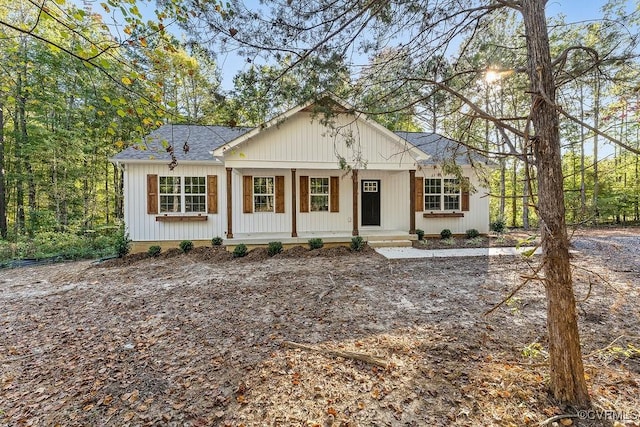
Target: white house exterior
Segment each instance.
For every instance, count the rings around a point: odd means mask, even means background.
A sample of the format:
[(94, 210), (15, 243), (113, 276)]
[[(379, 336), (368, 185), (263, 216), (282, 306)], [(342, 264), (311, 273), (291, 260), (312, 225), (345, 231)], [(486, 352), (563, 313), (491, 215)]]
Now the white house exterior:
[[(166, 125), (148, 135), (146, 149), (129, 147), (111, 159), (124, 170), (124, 218), (134, 251), (146, 250), (151, 244), (174, 248), (181, 240), (191, 240), (198, 244), (210, 244), (212, 237), (221, 236), (229, 246), (240, 243), (261, 244), (275, 240), (285, 243), (306, 243), (310, 237), (321, 237), (327, 242), (343, 242), (358, 234), (368, 240), (413, 239), (417, 228), (434, 235), (446, 228), (459, 235), (472, 228), (487, 234), (489, 227), (489, 198), (476, 173), (476, 168), (484, 159), (469, 154), (458, 144), (437, 134), (423, 133), (391, 132), (366, 116), (350, 114), (347, 106), (335, 103), (337, 113), (328, 125), (323, 113), (313, 113), (314, 104), (308, 102), (257, 128), (235, 128), (220, 126)], [(445, 157), (455, 157), (464, 178), (442, 175), (440, 164)], [(168, 165), (171, 161), (167, 146), (172, 147), (178, 165), (171, 169)], [(338, 166), (340, 156), (344, 159), (343, 167)]]

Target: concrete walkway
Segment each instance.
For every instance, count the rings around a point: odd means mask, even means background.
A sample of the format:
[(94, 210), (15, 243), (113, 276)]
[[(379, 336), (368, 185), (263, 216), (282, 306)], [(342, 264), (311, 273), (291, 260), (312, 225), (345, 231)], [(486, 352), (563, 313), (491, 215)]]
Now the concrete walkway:
[[(445, 257), (467, 257), (490, 256), (514, 256), (533, 249), (533, 247), (523, 247), (519, 248), (511, 247), (471, 248), (439, 249), (431, 250), (412, 248), (414, 247), (384, 247), (382, 248), (374, 248), (377, 252), (389, 259), (431, 258), (436, 257), (440, 258)], [(535, 252), (537, 256), (542, 253), (542, 249), (538, 248)]]

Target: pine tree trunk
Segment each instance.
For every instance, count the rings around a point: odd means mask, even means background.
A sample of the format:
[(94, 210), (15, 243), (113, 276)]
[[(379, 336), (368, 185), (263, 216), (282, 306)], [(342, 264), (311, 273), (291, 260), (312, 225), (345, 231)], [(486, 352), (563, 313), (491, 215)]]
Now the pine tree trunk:
[[(14, 130), (13, 128), (15, 146), (14, 149), (15, 164), (14, 168), (16, 195), (16, 215), (15, 228), (16, 234), (20, 234), (24, 233), (25, 229), (24, 194), (23, 176), (22, 141), (21, 136), (19, 131), (20, 127), (19, 109), (15, 107), (13, 118)], [(22, 75), (18, 72), (16, 80), (16, 93), (19, 97), (22, 92)]]
[(577, 321), (576, 306), (573, 290), (566, 229), (558, 113), (554, 107), (555, 99), (555, 87), (544, 8), (546, 2), (542, 0), (522, 0), (522, 13), (525, 27), (528, 56), (528, 69), (532, 99), (531, 118), (535, 132), (533, 139), (534, 158), (537, 165), (540, 225), (544, 255), (544, 280), (547, 302), (547, 324), (549, 337), (550, 383), (552, 393), (558, 401), (578, 407), (589, 407), (590, 403), (584, 374)]
[(0, 237), (6, 240), (8, 231), (7, 228), (6, 195), (5, 175), (4, 140), (4, 105), (0, 104)]
[(518, 164), (517, 159), (513, 159), (512, 181), (511, 198), (512, 222), (511, 226), (515, 228), (517, 225), (517, 168)]
[[(597, 225), (600, 214), (598, 206), (599, 192), (599, 182), (598, 159), (598, 134), (594, 134), (594, 138), (593, 155), (594, 156), (593, 163), (594, 185), (593, 196), (594, 218), (594, 224)], [(594, 93), (595, 91), (594, 102), (594, 126), (597, 130), (599, 126), (599, 115), (600, 93), (600, 85), (599, 76), (596, 75)], [(599, 72), (597, 69), (595, 73)]]

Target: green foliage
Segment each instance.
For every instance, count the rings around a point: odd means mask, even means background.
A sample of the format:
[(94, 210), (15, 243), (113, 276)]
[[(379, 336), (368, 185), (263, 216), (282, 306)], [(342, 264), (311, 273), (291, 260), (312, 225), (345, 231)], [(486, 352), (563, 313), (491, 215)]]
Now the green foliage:
[(213, 238), (211, 242), (212, 244), (212, 246), (220, 246), (223, 244), (223, 240), (221, 237), (217, 236)]
[(114, 245), (117, 256), (121, 258), (127, 255), (130, 251), (131, 241), (127, 232), (123, 228), (118, 234)]
[(268, 245), (267, 252), (269, 256), (273, 256), (277, 254), (282, 252), (283, 248), (283, 246), (281, 242), (277, 241), (272, 241), (274, 242), (269, 242)]
[(193, 250), (194, 246), (193, 242), (189, 240), (184, 240), (180, 242), (179, 246), (183, 253), (185, 253), (185, 254)]
[(99, 258), (117, 253), (117, 245), (123, 243), (123, 236), (119, 230), (115, 233), (97, 236), (60, 232), (47, 232), (37, 233), (33, 237), (21, 236), (16, 243), (0, 239), (0, 263), (18, 259), (44, 259), (51, 258), (65, 260)]
[(440, 233), (441, 239), (448, 239), (452, 237), (452, 233), (450, 229), (443, 229)]
[(360, 251), (364, 249), (366, 245), (366, 241), (360, 236), (356, 236), (351, 239), (351, 243), (350, 247), (352, 251)]
[(490, 226), (491, 230), (497, 233), (503, 233), (505, 229), (506, 225), (506, 223), (504, 219), (500, 218), (490, 224)]
[(320, 238), (313, 238), (308, 240), (308, 243), (311, 250), (315, 249), (319, 249), (323, 247), (324, 244), (322, 239)]
[(233, 257), (236, 258), (245, 257), (248, 252), (247, 246), (246, 245), (241, 243), (237, 245), (234, 249), (233, 253)]
[(161, 253), (161, 247), (157, 245), (152, 245), (154, 246), (150, 246), (147, 252), (148, 255), (152, 257), (158, 257)]
[(482, 237), (478, 236), (473, 238), (468, 238), (465, 240), (465, 244), (469, 246), (480, 246), (484, 241)]
[(479, 237), (480, 235), (479, 231), (476, 229), (468, 229), (465, 234), (467, 239), (473, 239)]
[(442, 243), (449, 246), (453, 246), (456, 242), (456, 241), (453, 237), (449, 237), (441, 240), (441, 244)]
[(421, 229), (416, 229), (416, 234), (419, 241), (422, 241), (424, 237), (425, 231)]
[(537, 342), (533, 342), (524, 347), (522, 351), (523, 356), (531, 359), (535, 359), (546, 356), (544, 349), (541, 344)]

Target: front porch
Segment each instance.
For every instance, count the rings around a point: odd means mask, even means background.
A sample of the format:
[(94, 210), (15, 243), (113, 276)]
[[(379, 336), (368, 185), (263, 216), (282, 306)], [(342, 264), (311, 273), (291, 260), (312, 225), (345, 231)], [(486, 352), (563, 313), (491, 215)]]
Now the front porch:
[[(321, 238), (326, 246), (340, 246), (349, 245), (354, 237), (350, 231), (344, 231), (340, 232), (300, 232), (297, 237), (292, 237), (287, 233), (243, 233), (235, 234), (233, 239), (224, 239), (223, 244), (232, 250), (237, 245), (242, 243), (250, 247), (266, 246), (269, 242), (276, 241), (282, 242), (283, 246), (288, 247), (299, 245), (307, 245), (309, 239), (316, 238)], [(417, 235), (400, 230), (372, 230), (360, 229), (359, 234), (370, 246), (375, 247), (395, 246), (393, 247), (411, 246), (413, 240), (417, 240)]]
[[(286, 248), (300, 245), (307, 246), (310, 238), (322, 238), (325, 247), (342, 246), (349, 246), (353, 237), (350, 231), (340, 232), (300, 232), (297, 237), (293, 237), (288, 233), (239, 233), (234, 235), (233, 239), (223, 239), (223, 245), (231, 252), (238, 244), (244, 244), (250, 249), (257, 247), (267, 246), (269, 242), (278, 241)], [(412, 247), (412, 241), (417, 240), (417, 235), (399, 230), (361, 230), (359, 235), (372, 247)], [(150, 246), (156, 245), (161, 247), (163, 251), (179, 247), (180, 241), (133, 241), (131, 248), (131, 253), (146, 252)], [(211, 240), (193, 240), (194, 247), (211, 246)]]

